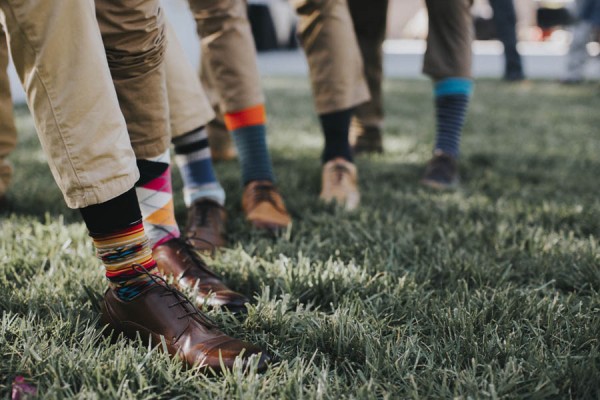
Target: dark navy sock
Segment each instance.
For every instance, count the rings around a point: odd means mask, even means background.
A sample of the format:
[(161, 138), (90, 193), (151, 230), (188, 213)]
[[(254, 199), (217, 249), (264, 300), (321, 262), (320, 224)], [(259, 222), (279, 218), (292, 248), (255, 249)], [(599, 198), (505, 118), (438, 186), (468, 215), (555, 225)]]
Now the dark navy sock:
[(349, 127), (354, 108), (319, 115), (319, 117), (325, 139), (325, 144), (322, 156), (322, 162), (325, 163), (335, 158), (340, 157), (352, 162), (352, 153), (349, 141)]
[(435, 85), (435, 100), (437, 124), (437, 128), (436, 143), (433, 151), (439, 150), (456, 158), (459, 156), (461, 135), (467, 111), (473, 84), (472, 80), (464, 78), (449, 78), (437, 82)]

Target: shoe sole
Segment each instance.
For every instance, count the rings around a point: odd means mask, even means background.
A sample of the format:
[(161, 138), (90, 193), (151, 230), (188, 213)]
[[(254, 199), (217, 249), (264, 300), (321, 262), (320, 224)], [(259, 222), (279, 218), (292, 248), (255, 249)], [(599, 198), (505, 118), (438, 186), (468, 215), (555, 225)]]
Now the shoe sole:
[(423, 179), (421, 180), (420, 181), (421, 185), (425, 186), (432, 189), (439, 191), (452, 191), (457, 189), (460, 183), (445, 184), (432, 180)]

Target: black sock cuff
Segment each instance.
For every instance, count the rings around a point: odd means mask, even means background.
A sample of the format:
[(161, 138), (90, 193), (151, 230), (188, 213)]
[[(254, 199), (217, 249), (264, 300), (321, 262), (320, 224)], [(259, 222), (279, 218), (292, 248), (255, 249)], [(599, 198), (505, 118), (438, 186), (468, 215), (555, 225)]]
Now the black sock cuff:
[(133, 188), (122, 194), (106, 202), (79, 209), (89, 232), (93, 235), (109, 234), (126, 228), (140, 222), (142, 218), (135, 189)]

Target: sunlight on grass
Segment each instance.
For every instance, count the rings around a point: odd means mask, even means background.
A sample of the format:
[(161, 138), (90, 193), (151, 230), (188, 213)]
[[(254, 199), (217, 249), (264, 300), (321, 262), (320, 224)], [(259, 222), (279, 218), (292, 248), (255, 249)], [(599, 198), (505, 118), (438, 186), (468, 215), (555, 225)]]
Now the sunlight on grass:
[[(7, 208), (0, 216), (0, 398), (8, 397), (14, 376), (24, 376), (46, 398), (240, 398), (391, 398), (599, 398), (600, 373), (600, 253), (599, 118), (600, 100), (595, 86), (565, 87), (550, 82), (532, 82), (525, 86), (478, 81), (464, 134), (461, 162), (462, 186), (456, 193), (436, 193), (420, 187), (419, 180), (431, 151), (435, 130), (430, 82), (393, 80), (386, 81), (385, 154), (357, 159), (363, 203), (361, 209), (349, 214), (317, 201), (320, 185), (320, 152), (323, 141), (306, 80), (281, 78), (265, 80), (270, 140), (279, 185), (295, 220), (289, 235), (275, 239), (250, 229), (242, 216), (238, 162), (217, 164), (216, 170), (228, 194), (229, 248), (209, 259), (209, 264), (232, 288), (254, 299), (244, 319), (218, 309), (207, 312), (227, 333), (267, 348), (279, 361), (263, 374), (256, 374), (256, 363), (245, 372), (240, 364), (220, 377), (205, 376), (136, 340), (111, 341), (102, 335), (97, 303), (105, 288), (102, 270), (78, 212), (67, 209), (46, 164), (26, 109), (18, 108), (19, 146), (11, 158), (16, 170)], [(175, 174), (176, 212), (182, 223), (186, 212), (180, 197), (181, 181)]]

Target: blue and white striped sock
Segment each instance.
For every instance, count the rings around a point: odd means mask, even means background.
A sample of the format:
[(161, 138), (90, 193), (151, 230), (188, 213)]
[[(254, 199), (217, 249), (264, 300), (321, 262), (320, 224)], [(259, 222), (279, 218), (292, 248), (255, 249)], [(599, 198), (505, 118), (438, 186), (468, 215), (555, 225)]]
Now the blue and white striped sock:
[(471, 79), (463, 78), (447, 78), (435, 83), (435, 98), (437, 125), (436, 143), (433, 151), (441, 151), (456, 158), (459, 156), (461, 135), (468, 107), (469, 101), (473, 88), (473, 83)]
[(173, 139), (172, 142), (175, 147), (175, 161), (179, 168), (182, 178), (184, 186), (183, 190), (185, 203), (188, 207), (196, 200), (202, 198), (208, 198), (215, 201), (221, 205), (225, 204), (225, 194), (224, 190), (217, 179), (213, 168), (211, 154), (206, 131), (203, 126), (193, 131), (182, 136)]

